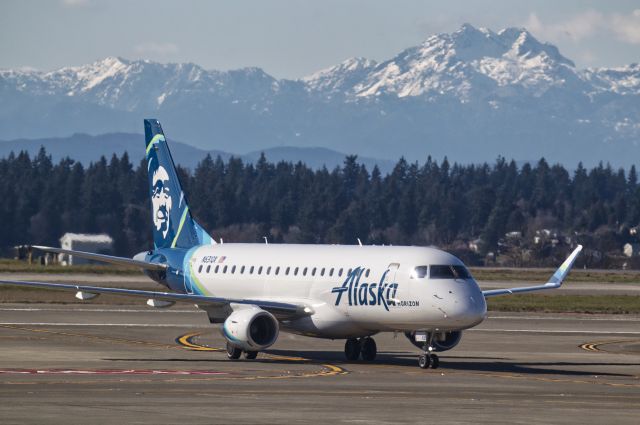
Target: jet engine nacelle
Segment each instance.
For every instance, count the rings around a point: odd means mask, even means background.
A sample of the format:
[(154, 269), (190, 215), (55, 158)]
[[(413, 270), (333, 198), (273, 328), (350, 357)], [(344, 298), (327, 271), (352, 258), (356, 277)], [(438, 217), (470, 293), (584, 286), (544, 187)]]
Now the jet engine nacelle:
[[(435, 352), (441, 352), (449, 350), (457, 346), (460, 341), (462, 337), (462, 331), (452, 331), (450, 332), (437, 332), (433, 340), (432, 344)], [(421, 349), (423, 349), (425, 343), (422, 341), (416, 341), (415, 336), (415, 332), (406, 332), (405, 335), (413, 345)], [(429, 333), (427, 333), (427, 340), (429, 337)]]
[(279, 330), (279, 323), (271, 313), (254, 306), (239, 309), (234, 311), (225, 321), (222, 328), (223, 334), (229, 343), (245, 351), (259, 351), (267, 348), (275, 342), (278, 336)]

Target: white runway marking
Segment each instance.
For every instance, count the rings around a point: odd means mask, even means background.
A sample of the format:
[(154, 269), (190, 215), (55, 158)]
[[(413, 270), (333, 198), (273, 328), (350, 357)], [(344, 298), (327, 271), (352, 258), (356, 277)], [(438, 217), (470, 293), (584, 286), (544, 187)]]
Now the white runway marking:
[(66, 312), (64, 313), (73, 312), (114, 312), (137, 313), (194, 313), (198, 314), (203, 313), (202, 311), (186, 310), (166, 310), (150, 309), (143, 310), (135, 309), (98, 309), (76, 308), (71, 309), (67, 310), (60, 308), (61, 309), (51, 308), (0, 308), (0, 311), (41, 311)]
[(212, 325), (184, 324), (169, 324), (147, 323), (79, 323), (57, 322), (0, 322), (0, 325), (15, 326), (84, 326), (107, 327), (160, 327), (173, 328), (171, 327), (180, 328), (210, 328)]
[(599, 318), (577, 317), (561, 317), (553, 316), (549, 317), (537, 316), (488, 316), (487, 320), (491, 319), (520, 320), (537, 320), (570, 321), (612, 321), (635, 322), (640, 322), (640, 318), (627, 318), (623, 317), (617, 318)]
[[(176, 324), (154, 323), (91, 323), (57, 322), (0, 322), (0, 325), (25, 326), (83, 326), (106, 327), (147, 327), (170, 328), (211, 328), (211, 325), (195, 324)], [(605, 330), (601, 331), (567, 330), (552, 330), (530, 329), (482, 329), (472, 328), (464, 331), (481, 332), (530, 333), (555, 334), (588, 334), (599, 335), (606, 334), (629, 335), (640, 335), (640, 331), (613, 331)]]
[(634, 331), (611, 331), (607, 330), (599, 331), (592, 331), (570, 330), (551, 330), (529, 329), (472, 329), (474, 328), (463, 331), (465, 332), (469, 331), (480, 332), (500, 332), (523, 333), (536, 333), (559, 334), (611, 334), (634, 335), (640, 335), (640, 332)]

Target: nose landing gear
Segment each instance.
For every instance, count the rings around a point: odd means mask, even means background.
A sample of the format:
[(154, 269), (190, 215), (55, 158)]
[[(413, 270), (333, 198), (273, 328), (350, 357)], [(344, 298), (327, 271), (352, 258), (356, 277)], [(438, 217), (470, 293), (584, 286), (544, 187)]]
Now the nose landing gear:
[(434, 349), (433, 345), (432, 345), (435, 332), (429, 332), (427, 339), (423, 347), (424, 353), (420, 355), (418, 359), (418, 363), (419, 367), (423, 369), (427, 369), (431, 367), (433, 369), (437, 369), (440, 364), (439, 357), (434, 353), (432, 353)]
[(437, 369), (439, 366), (439, 357), (435, 354), (425, 354), (427, 353), (420, 355), (418, 359), (418, 363), (420, 368), (426, 369), (430, 367), (433, 369)]
[(345, 356), (348, 361), (357, 361), (360, 356), (363, 361), (371, 361), (375, 360), (377, 353), (377, 346), (374, 339), (370, 337), (360, 338), (361, 339), (352, 338), (347, 340), (345, 344)]

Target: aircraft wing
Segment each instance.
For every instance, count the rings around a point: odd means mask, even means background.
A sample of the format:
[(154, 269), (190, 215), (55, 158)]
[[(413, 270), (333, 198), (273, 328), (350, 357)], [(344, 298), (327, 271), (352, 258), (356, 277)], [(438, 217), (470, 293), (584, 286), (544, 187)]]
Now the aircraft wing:
[(137, 297), (157, 300), (177, 302), (186, 302), (196, 304), (202, 307), (223, 307), (232, 304), (251, 305), (256, 306), (270, 312), (280, 319), (290, 318), (298, 316), (303, 316), (312, 314), (312, 310), (303, 304), (285, 303), (266, 300), (225, 298), (167, 292), (163, 292), (102, 287), (80, 285), (25, 281), (0, 280), (0, 285), (10, 285), (41, 288), (77, 292), (79, 291), (91, 294), (110, 294)]
[(148, 270), (165, 270), (168, 265), (142, 261), (134, 259), (87, 252), (70, 250), (59, 248), (33, 245), (32, 248), (47, 252), (67, 254), (78, 257), (92, 260), (102, 262), (120, 265), (137, 267)]
[(578, 245), (574, 251), (569, 256), (555, 272), (551, 277), (547, 283), (543, 285), (502, 289), (488, 290), (482, 292), (485, 297), (518, 293), (532, 292), (535, 291), (559, 288), (571, 269), (578, 255), (582, 249), (582, 245)]

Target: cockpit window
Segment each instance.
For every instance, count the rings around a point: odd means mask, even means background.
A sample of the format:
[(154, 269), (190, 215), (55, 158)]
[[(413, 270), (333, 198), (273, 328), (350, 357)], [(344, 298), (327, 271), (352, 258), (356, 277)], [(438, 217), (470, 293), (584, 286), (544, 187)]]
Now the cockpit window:
[(456, 276), (456, 278), (461, 279), (470, 279), (471, 277), (470, 273), (469, 272), (467, 268), (461, 265), (454, 265), (452, 267)]
[(454, 279), (455, 277), (453, 270), (450, 265), (431, 265), (430, 276), (431, 279)]
[(430, 279), (467, 279), (472, 278), (468, 271), (464, 266), (458, 265), (430, 265)]
[(417, 266), (412, 270), (411, 277), (413, 279), (421, 279), (426, 277), (427, 275), (428, 270), (428, 266)]

